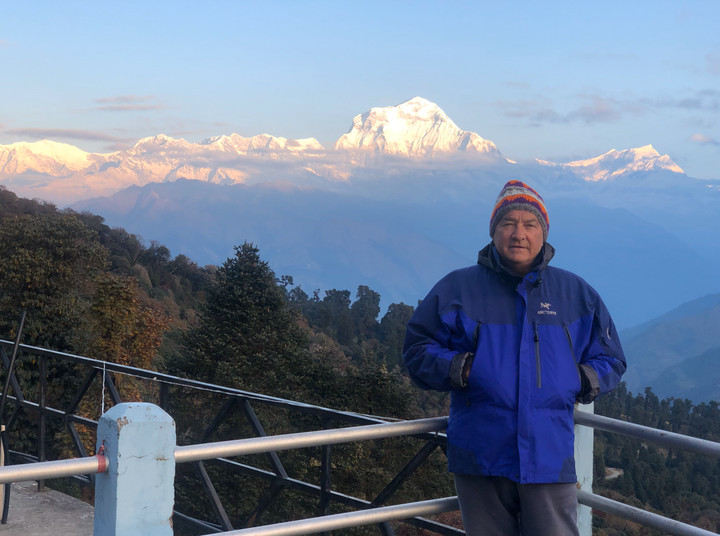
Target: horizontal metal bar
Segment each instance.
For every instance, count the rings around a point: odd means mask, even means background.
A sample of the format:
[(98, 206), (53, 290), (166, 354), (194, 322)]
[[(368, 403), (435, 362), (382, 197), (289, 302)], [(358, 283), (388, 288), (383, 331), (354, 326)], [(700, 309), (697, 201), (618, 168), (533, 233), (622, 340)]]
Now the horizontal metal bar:
[(342, 428), (309, 432), (249, 438), (244, 439), (176, 447), (175, 452), (175, 463), (181, 463), (225, 457), (236, 456), (333, 444), (434, 432), (445, 430), (447, 426), (447, 417), (436, 417), (417, 420)]
[[(320, 415), (333, 417), (347, 422), (370, 423), (377, 423), (388, 422), (385, 418), (346, 411), (342, 411), (271, 396), (179, 377), (148, 370), (95, 359), (77, 355), (24, 344), (20, 344), (19, 349), (25, 353), (59, 359), (97, 368), (101, 370), (120, 373), (135, 376), (147, 380), (165, 383), (172, 385), (209, 391), (261, 402), (268, 405), (295, 409)], [(15, 342), (0, 339), (0, 347), (12, 348)]]
[(659, 529), (664, 533), (675, 536), (705, 536), (716, 535), (716, 533), (712, 532), (674, 520), (622, 503), (582, 490), (578, 490), (578, 502), (584, 505), (622, 518), (627, 520), (636, 522), (648, 527)]
[(676, 448), (715, 458), (720, 458), (720, 443), (644, 426), (599, 415), (576, 411), (574, 415), (575, 423), (614, 433), (625, 435), (666, 447)]
[[(460, 536), (466, 534), (458, 529), (419, 517), (407, 520), (407, 523), (429, 530), (433, 533)], [(275, 473), (222, 458), (215, 460), (218, 462), (230, 465), (229, 469), (236, 470), (244, 474), (253, 476), (267, 480), (275, 480), (278, 478)], [(327, 490), (331, 500), (337, 504), (342, 504), (348, 507), (356, 509), (366, 509), (371, 507), (371, 501), (361, 499), (332, 490)], [(303, 492), (313, 496), (320, 497), (322, 492), (320, 486), (291, 478), (288, 478), (283, 481), (289, 487)], [(187, 520), (194, 519), (186, 515)], [(216, 532), (220, 532), (219, 528)]]
[[(35, 464), (39, 462), (38, 456), (34, 456), (24, 453), (13, 450), (9, 450), (11, 458), (14, 462), (18, 462), (17, 465), (28, 464)], [(87, 486), (91, 483), (89, 476), (85, 475), (73, 475), (68, 478), (77, 483), (81, 485)]]
[(219, 533), (223, 536), (298, 536), (379, 523), (394, 520), (408, 519), (422, 515), (430, 515), (459, 510), (457, 497), (445, 498), (350, 512), (263, 526)]
[(49, 479), (107, 472), (108, 460), (106, 456), (99, 454), (91, 457), (51, 461), (28, 464), (6, 466), (0, 467), (0, 484), (16, 482)]
[(22, 401), (18, 401), (14, 396), (8, 396), (8, 400), (15, 402), (18, 406), (30, 409), (36, 411), (40, 414), (64, 419), (67, 422), (72, 422), (84, 425), (92, 428), (97, 426), (97, 421), (75, 414), (69, 414), (63, 410), (59, 410), (48, 406), (42, 407), (38, 403), (26, 400)]
[[(465, 534), (462, 530), (420, 517), (416, 517), (405, 521), (409, 524), (429, 530), (433, 533), (457, 536), (461, 536)], [(229, 465), (228, 470), (235, 470), (243, 474), (274, 481), (278, 478), (276, 474), (266, 470), (260, 469), (223, 458), (215, 461)], [(354, 509), (366, 509), (372, 506), (370, 501), (361, 499), (332, 490), (326, 490), (332, 502), (336, 504), (341, 504)], [(290, 478), (285, 478), (284, 482), (288, 487), (319, 498), (322, 493), (321, 486)]]

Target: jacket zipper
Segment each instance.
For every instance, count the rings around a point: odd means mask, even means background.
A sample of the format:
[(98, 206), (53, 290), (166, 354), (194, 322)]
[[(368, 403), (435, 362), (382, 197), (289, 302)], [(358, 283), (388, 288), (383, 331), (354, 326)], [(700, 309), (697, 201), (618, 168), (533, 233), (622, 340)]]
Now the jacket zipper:
[(563, 327), (565, 331), (568, 340), (570, 351), (575, 367), (579, 380), (582, 384), (581, 374), (580, 373), (579, 366), (575, 357), (573, 344), (571, 335), (567, 324), (563, 323)]
[[(476, 355), (477, 346), (479, 341), (479, 333), (482, 323), (481, 321), (477, 321), (473, 334), (473, 347), (474, 351), (473, 360), (475, 359)], [(468, 374), (468, 378), (467, 380), (468, 384), (465, 389), (466, 405), (468, 408), (471, 404), (470, 396), (469, 383), (470, 374)]]
[(537, 323), (533, 323), (534, 331), (534, 336), (535, 354), (536, 360), (537, 382), (537, 387), (538, 389), (542, 387), (541, 370), (540, 350), (539, 339), (539, 333)]

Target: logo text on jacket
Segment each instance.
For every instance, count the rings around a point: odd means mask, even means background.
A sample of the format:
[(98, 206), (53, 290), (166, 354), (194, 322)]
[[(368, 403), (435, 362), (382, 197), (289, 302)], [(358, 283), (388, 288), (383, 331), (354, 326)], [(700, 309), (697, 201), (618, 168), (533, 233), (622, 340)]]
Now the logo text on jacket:
[(537, 312), (538, 315), (557, 315), (557, 312), (550, 309), (551, 308), (551, 304), (546, 302), (541, 302), (540, 304), (540, 308)]

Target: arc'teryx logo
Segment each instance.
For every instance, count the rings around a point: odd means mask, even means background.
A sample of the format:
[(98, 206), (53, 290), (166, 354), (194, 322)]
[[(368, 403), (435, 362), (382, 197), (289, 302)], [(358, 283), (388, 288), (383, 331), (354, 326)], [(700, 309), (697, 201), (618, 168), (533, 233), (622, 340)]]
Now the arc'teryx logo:
[(540, 310), (536, 311), (538, 315), (557, 315), (556, 311), (551, 310), (551, 304), (546, 302), (541, 302), (540, 305)]

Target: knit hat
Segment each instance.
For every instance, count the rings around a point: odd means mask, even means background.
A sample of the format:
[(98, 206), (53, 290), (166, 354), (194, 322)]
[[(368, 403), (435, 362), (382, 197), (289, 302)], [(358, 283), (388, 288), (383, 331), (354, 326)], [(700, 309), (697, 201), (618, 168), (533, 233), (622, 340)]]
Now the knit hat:
[(543, 199), (534, 189), (522, 182), (517, 180), (511, 180), (505, 184), (498, 196), (490, 220), (490, 236), (493, 237), (497, 225), (504, 215), (513, 210), (525, 210), (535, 215), (540, 223), (543, 231), (543, 241), (546, 241), (549, 229), (549, 217)]

